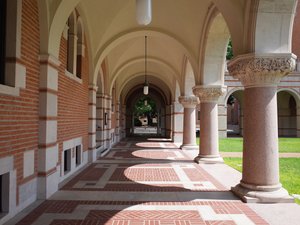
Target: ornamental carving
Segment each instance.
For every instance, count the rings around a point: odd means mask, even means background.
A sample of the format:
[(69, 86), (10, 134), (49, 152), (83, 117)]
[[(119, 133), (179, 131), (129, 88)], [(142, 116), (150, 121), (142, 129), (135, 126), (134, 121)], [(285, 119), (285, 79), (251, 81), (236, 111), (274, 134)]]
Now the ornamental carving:
[(244, 86), (260, 86), (277, 85), (283, 77), (292, 72), (295, 68), (296, 63), (296, 59), (295, 55), (291, 54), (280, 54), (260, 55), (256, 55), (250, 54), (240, 56), (235, 59), (228, 64), (228, 68), (230, 75), (240, 80)]
[(178, 99), (181, 104), (182, 104), (184, 108), (195, 108), (200, 102), (198, 98), (199, 97), (193, 96), (180, 96)]
[(214, 102), (218, 101), (219, 97), (223, 95), (226, 91), (226, 87), (222, 86), (195, 86), (193, 89), (193, 91), (194, 95), (198, 96), (200, 100), (200, 102)]

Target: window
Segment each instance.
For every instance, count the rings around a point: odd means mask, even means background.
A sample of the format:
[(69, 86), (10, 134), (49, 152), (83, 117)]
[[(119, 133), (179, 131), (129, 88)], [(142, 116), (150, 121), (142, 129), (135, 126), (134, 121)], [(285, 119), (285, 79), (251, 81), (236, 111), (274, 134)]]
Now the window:
[(21, 27), (22, 1), (14, 0), (1, 0), (0, 3), (0, 93), (17, 96), (19, 95), (19, 88), (26, 88), (26, 67), (20, 63), (19, 59), (21, 58)]
[(80, 17), (77, 17), (77, 15), (76, 11), (73, 11), (69, 17), (67, 23), (68, 30), (67, 39), (67, 63), (66, 74), (72, 78), (80, 82), (81, 84), (82, 72), (82, 67), (83, 59), (85, 51), (84, 38), (84, 33), (82, 21)]
[(76, 63), (77, 59), (76, 54), (77, 41), (76, 23), (76, 14), (77, 13), (73, 12), (72, 13), (68, 19), (68, 28), (67, 47), (67, 71), (71, 73), (72, 74), (76, 74)]
[(83, 28), (82, 21), (79, 17), (77, 20), (77, 39), (78, 37), (77, 44), (77, 54), (76, 71), (76, 76), (81, 79), (82, 77), (82, 68), (83, 58), (85, 53), (84, 38), (84, 33)]
[(68, 149), (64, 151), (64, 172), (65, 174), (71, 170), (71, 149)]
[(6, 10), (7, 0), (1, 0), (0, 3), (0, 84), (5, 84), (5, 60), (6, 56), (5, 52), (6, 44)]
[(76, 160), (76, 166), (80, 165), (81, 163), (81, 145), (77, 145), (79, 146), (76, 146), (75, 156)]

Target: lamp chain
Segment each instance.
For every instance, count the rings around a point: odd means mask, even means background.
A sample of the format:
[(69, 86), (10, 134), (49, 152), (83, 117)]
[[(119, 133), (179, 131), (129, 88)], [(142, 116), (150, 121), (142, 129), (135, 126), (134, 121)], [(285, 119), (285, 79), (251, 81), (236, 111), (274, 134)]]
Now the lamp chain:
[(145, 83), (147, 83), (147, 36), (145, 36)]

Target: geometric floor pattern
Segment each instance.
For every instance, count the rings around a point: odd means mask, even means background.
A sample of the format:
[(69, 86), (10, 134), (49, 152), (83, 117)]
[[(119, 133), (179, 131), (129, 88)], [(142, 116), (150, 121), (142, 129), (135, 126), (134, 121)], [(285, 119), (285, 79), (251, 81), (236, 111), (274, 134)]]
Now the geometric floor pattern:
[(248, 225), (259, 224), (263, 225), (268, 224), (245, 204), (238, 200), (225, 188), (199, 165), (196, 164), (172, 143), (163, 140), (141, 141), (134, 141), (129, 139), (118, 144), (104, 157), (99, 158), (96, 162), (90, 165), (64, 185), (50, 200), (45, 201), (16, 224), (23, 225), (31, 224), (38, 225), (56, 225), (60, 224), (81, 225), (182, 225)]

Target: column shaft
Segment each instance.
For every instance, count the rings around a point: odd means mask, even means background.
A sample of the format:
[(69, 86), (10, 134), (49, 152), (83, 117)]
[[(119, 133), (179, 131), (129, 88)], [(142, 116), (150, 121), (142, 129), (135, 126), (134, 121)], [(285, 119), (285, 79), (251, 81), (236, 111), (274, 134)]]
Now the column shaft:
[(242, 182), (246, 184), (268, 186), (280, 187), (279, 180), (279, 167), (278, 144), (277, 106), (277, 99), (276, 97), (277, 87), (258, 87), (256, 88), (246, 88), (245, 93), (245, 104), (244, 127), (244, 147), (243, 156), (244, 160), (243, 165), (243, 175)]
[(196, 144), (196, 107), (198, 103), (199, 105), (199, 100), (197, 97), (193, 96), (180, 96), (179, 98), (179, 102), (183, 105), (184, 109), (183, 122), (183, 139), (181, 147), (181, 149), (187, 150), (198, 149), (198, 147)]
[(217, 157), (218, 158), (220, 157), (219, 152), (218, 130), (218, 107), (216, 102), (205, 102), (200, 104), (201, 109), (200, 114), (200, 152), (199, 156), (202, 157), (213, 158)]
[(196, 129), (195, 112), (195, 108), (184, 108), (184, 128), (183, 141), (183, 145), (196, 145), (196, 135), (195, 131)]

